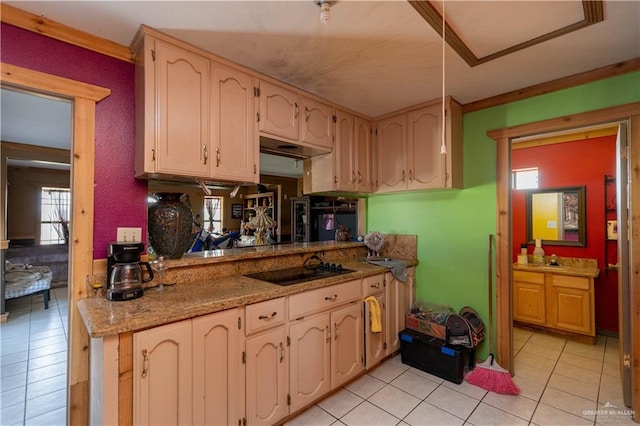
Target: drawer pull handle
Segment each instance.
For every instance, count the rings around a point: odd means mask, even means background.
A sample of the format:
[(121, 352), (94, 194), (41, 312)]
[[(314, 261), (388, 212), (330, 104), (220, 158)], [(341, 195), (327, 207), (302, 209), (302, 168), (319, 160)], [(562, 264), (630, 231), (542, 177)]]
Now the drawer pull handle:
[(339, 295), (335, 294), (332, 296), (326, 296), (325, 299), (327, 301), (333, 301), (337, 300), (338, 296)]
[(284, 359), (284, 347), (282, 342), (281, 341), (279, 345), (281, 354), (280, 357), (279, 362), (282, 363)]
[(371, 283), (370, 288), (380, 288), (380, 283), (374, 283), (376, 284), (372, 284)]
[(334, 323), (334, 340), (337, 340), (338, 338), (338, 336), (339, 332), (338, 334), (339, 329), (338, 328), (338, 324), (336, 323)]
[(326, 337), (325, 340), (328, 344), (329, 343), (331, 339), (331, 335), (329, 327), (329, 325), (326, 325), (325, 329), (325, 333)]
[(267, 320), (273, 318), (277, 315), (277, 312), (274, 312), (270, 315), (260, 315), (258, 318), (258, 319), (263, 320)]
[(148, 373), (148, 356), (147, 349), (143, 349), (142, 351), (143, 361), (143, 369), (141, 375), (143, 379), (147, 377)]

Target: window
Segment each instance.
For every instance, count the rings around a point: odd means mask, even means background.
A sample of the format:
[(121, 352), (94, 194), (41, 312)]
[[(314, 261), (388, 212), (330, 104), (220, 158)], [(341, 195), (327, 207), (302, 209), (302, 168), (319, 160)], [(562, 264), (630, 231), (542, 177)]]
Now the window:
[(68, 244), (69, 239), (70, 213), (70, 189), (66, 188), (47, 187), (43, 187), (41, 194), (41, 218), (40, 245)]
[(526, 169), (517, 169), (512, 171), (512, 188), (517, 190), (520, 189), (533, 189), (538, 188), (538, 168), (528, 168)]
[(214, 232), (222, 233), (223, 224), (222, 221), (222, 208), (223, 198), (214, 196), (205, 196), (204, 203), (204, 215), (203, 213), (204, 222), (202, 228), (210, 232)]

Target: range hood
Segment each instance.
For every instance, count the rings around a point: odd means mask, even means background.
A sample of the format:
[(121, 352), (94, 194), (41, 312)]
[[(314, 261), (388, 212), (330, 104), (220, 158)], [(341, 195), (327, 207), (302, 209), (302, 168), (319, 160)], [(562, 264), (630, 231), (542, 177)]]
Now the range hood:
[(287, 157), (297, 159), (304, 159), (319, 155), (328, 154), (332, 151), (326, 148), (303, 145), (296, 143), (286, 142), (263, 136), (260, 136), (260, 152), (263, 153)]

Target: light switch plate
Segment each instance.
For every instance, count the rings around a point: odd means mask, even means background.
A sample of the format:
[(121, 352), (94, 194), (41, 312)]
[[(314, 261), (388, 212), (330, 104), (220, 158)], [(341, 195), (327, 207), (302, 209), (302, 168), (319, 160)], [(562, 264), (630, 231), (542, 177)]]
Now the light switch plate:
[(117, 242), (141, 242), (141, 228), (137, 227), (117, 227)]

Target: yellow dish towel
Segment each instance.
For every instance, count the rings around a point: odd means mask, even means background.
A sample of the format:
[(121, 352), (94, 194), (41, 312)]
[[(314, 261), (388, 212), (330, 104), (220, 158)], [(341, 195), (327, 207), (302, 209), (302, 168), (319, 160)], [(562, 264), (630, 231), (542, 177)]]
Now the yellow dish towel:
[(365, 298), (364, 302), (370, 302), (370, 311), (371, 331), (377, 333), (381, 332), (382, 330), (381, 313), (379, 304), (377, 299), (373, 296), (368, 296), (370, 297)]

